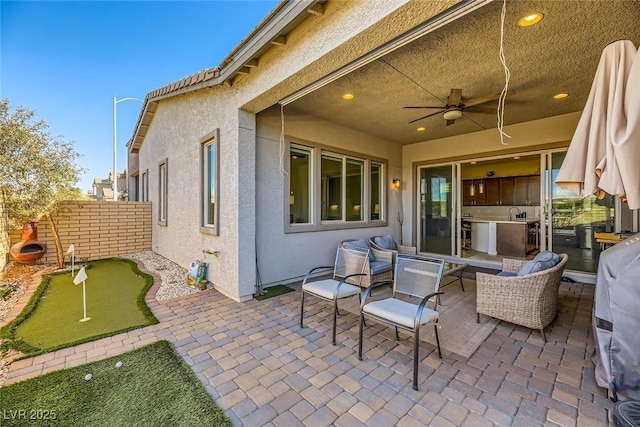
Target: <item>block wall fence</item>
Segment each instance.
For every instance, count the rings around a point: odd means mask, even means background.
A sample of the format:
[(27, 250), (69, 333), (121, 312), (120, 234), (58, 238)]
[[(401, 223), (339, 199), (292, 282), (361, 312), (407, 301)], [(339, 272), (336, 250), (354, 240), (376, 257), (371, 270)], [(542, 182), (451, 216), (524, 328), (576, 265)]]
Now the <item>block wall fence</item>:
[(2, 271), (9, 260), (10, 242), (8, 232), (8, 214), (5, 207), (4, 201), (4, 197), (2, 191), (0, 191), (0, 273)]
[[(71, 244), (75, 245), (76, 262), (87, 261), (108, 258), (145, 250), (151, 250), (152, 219), (151, 202), (77, 201), (70, 201), (61, 203), (59, 211), (52, 216), (65, 254)], [(47, 242), (47, 250), (41, 261), (48, 263), (56, 263), (55, 247), (47, 220), (43, 217), (37, 224), (38, 240)], [(22, 229), (9, 231), (11, 246), (20, 241)], [(65, 255), (66, 262), (70, 259)]]

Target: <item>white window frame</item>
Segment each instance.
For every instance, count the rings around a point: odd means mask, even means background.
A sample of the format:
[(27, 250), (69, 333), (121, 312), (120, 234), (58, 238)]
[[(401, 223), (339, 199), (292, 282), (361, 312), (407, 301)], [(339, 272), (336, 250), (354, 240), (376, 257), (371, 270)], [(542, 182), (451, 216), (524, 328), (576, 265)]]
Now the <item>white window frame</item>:
[[(310, 213), (310, 222), (301, 224), (295, 223), (290, 223), (290, 212), (289, 197), (284, 197), (284, 233), (290, 233), (376, 227), (388, 226), (386, 213), (388, 192), (387, 178), (388, 162), (383, 159), (326, 146), (311, 142), (288, 138), (286, 142), (286, 169), (290, 171), (291, 146), (311, 151), (309, 174), (311, 200)], [(323, 154), (342, 159), (342, 220), (321, 220), (321, 159)], [(345, 212), (346, 188), (346, 159), (364, 161), (363, 179), (362, 220), (356, 221), (347, 221)], [(381, 166), (381, 194), (379, 219), (372, 219), (371, 210), (371, 163)], [(284, 180), (285, 184), (284, 195), (290, 195), (290, 178)]]
[(160, 162), (159, 161), (158, 172), (159, 172), (158, 179), (159, 184), (158, 211), (158, 224), (162, 226), (167, 226), (168, 206), (168, 159), (166, 158)]
[[(220, 210), (219, 206), (220, 172), (220, 156), (219, 129), (217, 129), (200, 139), (201, 145), (201, 207), (201, 221), (200, 232), (204, 234), (219, 235), (219, 214)], [(209, 167), (208, 150), (212, 145), (215, 149), (214, 168), (214, 173), (213, 204), (214, 208), (213, 223), (208, 222), (209, 212), (211, 200), (210, 196), (211, 190), (209, 171)]]

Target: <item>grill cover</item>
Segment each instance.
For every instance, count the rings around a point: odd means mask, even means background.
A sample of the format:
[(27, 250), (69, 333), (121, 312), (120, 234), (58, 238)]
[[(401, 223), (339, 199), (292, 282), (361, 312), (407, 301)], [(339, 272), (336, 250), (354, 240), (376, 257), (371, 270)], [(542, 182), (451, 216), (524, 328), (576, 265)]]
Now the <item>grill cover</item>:
[(609, 388), (615, 400), (618, 392), (629, 399), (640, 400), (640, 232), (602, 252), (599, 260), (593, 312), (593, 320), (595, 377), (599, 386)]

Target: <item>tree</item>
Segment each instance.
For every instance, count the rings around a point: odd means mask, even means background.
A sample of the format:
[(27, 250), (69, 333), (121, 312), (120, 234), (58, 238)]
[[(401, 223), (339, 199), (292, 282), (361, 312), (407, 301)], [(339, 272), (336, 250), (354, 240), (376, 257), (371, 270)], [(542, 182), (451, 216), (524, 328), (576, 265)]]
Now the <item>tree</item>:
[(50, 214), (55, 211), (61, 201), (76, 199), (80, 191), (75, 185), (84, 169), (75, 164), (80, 155), (75, 150), (73, 143), (65, 141), (58, 137), (52, 137), (47, 123), (37, 118), (34, 111), (20, 106), (11, 112), (9, 100), (3, 99), (0, 103), (0, 190), (4, 193), (5, 203), (10, 225), (18, 227), (25, 221), (37, 220), (45, 216), (52, 231), (59, 268), (64, 268), (64, 259), (59, 237)]

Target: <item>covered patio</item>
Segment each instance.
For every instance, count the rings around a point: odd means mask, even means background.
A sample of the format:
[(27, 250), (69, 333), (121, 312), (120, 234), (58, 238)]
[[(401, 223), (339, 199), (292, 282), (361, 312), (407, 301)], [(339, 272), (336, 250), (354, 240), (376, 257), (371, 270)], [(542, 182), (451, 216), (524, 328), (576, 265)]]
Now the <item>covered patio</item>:
[[(214, 290), (160, 303), (154, 299), (154, 288), (146, 298), (160, 324), (13, 363), (6, 384), (15, 382), (48, 372), (110, 357), (161, 339), (171, 341), (214, 398), (236, 425), (312, 426), (397, 425), (456, 425), (461, 426), (504, 425), (524, 425), (601, 426), (607, 423), (607, 411), (612, 405), (606, 396), (606, 390), (596, 386), (591, 356), (593, 349), (590, 323), (594, 287), (588, 284), (563, 282), (560, 287), (559, 314), (548, 330), (546, 345), (536, 331), (501, 322), (470, 357), (463, 357), (444, 349), (440, 360), (433, 344), (421, 344), (419, 392), (411, 388), (411, 341), (403, 338), (396, 343), (393, 331), (373, 322), (366, 330), (366, 351), (362, 363), (357, 358), (357, 316), (344, 309), (338, 319), (338, 344), (330, 345), (331, 312), (326, 303), (309, 299), (304, 329), (298, 327), (300, 292), (294, 292), (262, 301), (235, 302)], [(470, 270), (464, 276), (465, 287), (473, 288), (474, 273)], [(454, 285), (445, 289), (450, 296), (460, 289)], [(442, 328), (456, 328), (454, 324), (443, 324)]]

